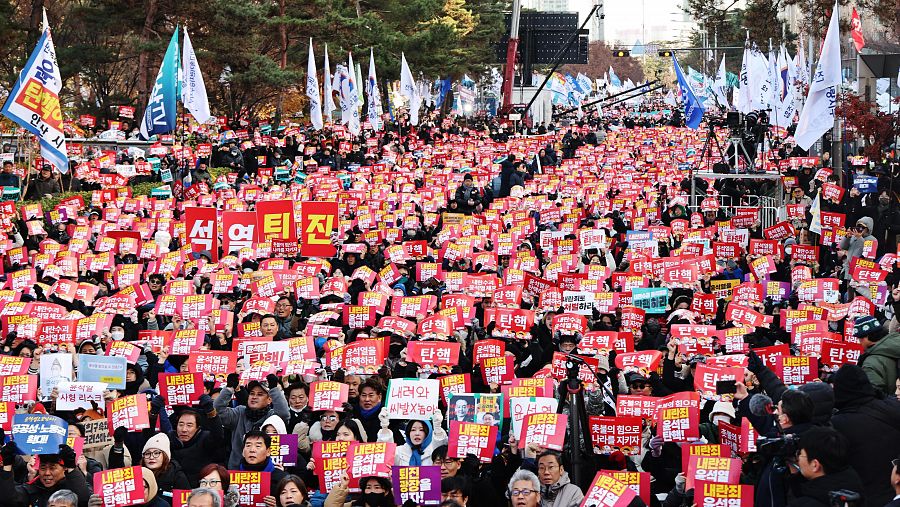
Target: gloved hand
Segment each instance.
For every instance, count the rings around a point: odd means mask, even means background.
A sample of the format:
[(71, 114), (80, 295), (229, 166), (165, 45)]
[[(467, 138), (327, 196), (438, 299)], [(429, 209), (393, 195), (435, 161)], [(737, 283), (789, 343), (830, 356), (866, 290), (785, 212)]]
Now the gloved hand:
[(349, 418), (353, 416), (353, 406), (348, 402), (343, 402), (341, 406), (342, 410), (345, 415), (345, 417)]
[(61, 444), (59, 447), (59, 456), (62, 461), (64, 468), (71, 469), (76, 467), (76, 463), (77, 457), (75, 452), (72, 448), (65, 444)]
[(159, 414), (162, 410), (164, 406), (164, 401), (162, 397), (158, 395), (156, 395), (151, 398), (150, 405), (150, 412), (153, 414)]
[(127, 435), (128, 431), (124, 426), (119, 426), (121, 427), (116, 428), (114, 432), (114, 441), (115, 445), (120, 446), (122, 445)]
[(443, 420), (444, 420), (443, 415), (440, 409), (439, 408), (434, 411), (432, 415), (433, 428), (437, 428), (441, 427)]
[(226, 387), (230, 389), (234, 390), (238, 387), (239, 383), (239, 375), (236, 373), (230, 373), (226, 378)]
[(765, 365), (761, 358), (751, 349), (748, 353), (748, 364), (747, 369), (753, 373), (758, 375), (762, 371), (765, 369)]
[(662, 451), (662, 447), (664, 443), (664, 439), (659, 436), (653, 436), (649, 441), (649, 446), (653, 457), (660, 457)]
[(379, 413), (379, 417), (381, 428), (388, 428), (390, 419), (389, 420), (389, 415), (386, 407), (383, 407)]
[(88, 507), (103, 507), (103, 501), (101, 496), (96, 494), (94, 494), (90, 496), (88, 503)]
[(204, 394), (200, 396), (198, 406), (202, 412), (208, 414), (214, 411), (214, 406), (212, 398), (208, 394)]
[(685, 493), (686, 480), (686, 476), (682, 473), (678, 473), (675, 478), (675, 488), (678, 493), (683, 494)]
[(14, 441), (9, 441), (0, 448), (0, 457), (2, 457), (2, 464), (5, 466), (14, 466), (15, 462), (16, 455), (18, 454), (18, 449)]
[(280, 383), (279, 378), (274, 374), (269, 374), (266, 378), (268, 385), (269, 389), (273, 389), (277, 387), (279, 387)]

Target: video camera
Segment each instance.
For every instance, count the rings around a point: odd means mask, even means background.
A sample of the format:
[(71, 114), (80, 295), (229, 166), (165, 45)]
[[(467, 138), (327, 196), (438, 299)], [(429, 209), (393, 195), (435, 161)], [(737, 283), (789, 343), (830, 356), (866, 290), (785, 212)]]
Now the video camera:
[(794, 434), (788, 434), (780, 437), (759, 437), (756, 442), (757, 452), (768, 458), (781, 457), (795, 457), (800, 448), (798, 447), (799, 437)]
[(848, 490), (836, 490), (834, 491), (829, 491), (829, 503), (830, 507), (856, 507), (860, 505), (861, 495), (856, 492)]

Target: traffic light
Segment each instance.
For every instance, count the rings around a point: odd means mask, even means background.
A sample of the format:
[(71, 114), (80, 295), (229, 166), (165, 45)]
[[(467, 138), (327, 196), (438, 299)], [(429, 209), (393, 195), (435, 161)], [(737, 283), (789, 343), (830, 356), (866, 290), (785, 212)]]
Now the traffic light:
[(658, 51), (658, 56), (663, 57), (670, 57), (673, 55), (673, 51), (669, 50), (662, 50)]
[(612, 52), (614, 57), (629, 57), (630, 55), (630, 50), (615, 50)]

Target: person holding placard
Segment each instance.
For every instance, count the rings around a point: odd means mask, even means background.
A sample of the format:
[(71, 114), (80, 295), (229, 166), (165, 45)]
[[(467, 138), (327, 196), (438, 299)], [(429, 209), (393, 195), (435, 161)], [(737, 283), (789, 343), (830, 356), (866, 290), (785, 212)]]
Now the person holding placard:
[[(394, 466), (409, 466), (432, 465), (432, 453), (437, 447), (448, 444), (449, 437), (447, 433), (441, 426), (444, 418), (438, 409), (432, 416), (432, 421), (411, 420), (407, 423), (404, 434), (405, 444), (396, 447)], [(378, 434), (378, 442), (393, 442), (393, 433), (387, 430), (387, 423), (382, 420), (382, 430)]]
[(0, 450), (3, 465), (0, 471), (0, 496), (3, 500), (2, 504), (7, 507), (47, 506), (51, 494), (61, 490), (69, 490), (75, 493), (79, 499), (78, 507), (87, 507), (90, 492), (85, 476), (76, 464), (76, 455), (73, 449), (67, 445), (59, 445), (59, 454), (42, 454), (38, 456), (40, 464), (35, 481), (18, 486), (13, 479), (13, 467), (18, 450), (14, 441), (8, 441)]

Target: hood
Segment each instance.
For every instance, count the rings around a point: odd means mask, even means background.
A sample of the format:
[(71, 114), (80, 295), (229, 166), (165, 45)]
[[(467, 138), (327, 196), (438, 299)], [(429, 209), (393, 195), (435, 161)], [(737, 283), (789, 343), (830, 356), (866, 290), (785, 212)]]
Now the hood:
[(900, 334), (896, 333), (891, 333), (874, 343), (870, 348), (865, 351), (865, 355), (875, 355), (884, 356), (894, 360), (900, 359)]
[(262, 429), (267, 425), (272, 425), (276, 429), (276, 433), (281, 434), (287, 434), (286, 426), (282, 418), (276, 414), (272, 414), (261, 423), (259, 427)]
[(845, 364), (839, 368), (832, 378), (834, 390), (834, 406), (839, 410), (853, 406), (858, 406), (870, 401), (876, 397), (876, 392), (865, 372), (858, 366), (849, 364)]

